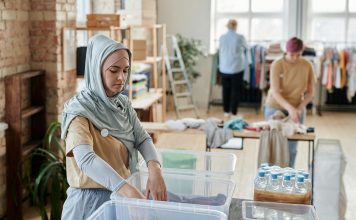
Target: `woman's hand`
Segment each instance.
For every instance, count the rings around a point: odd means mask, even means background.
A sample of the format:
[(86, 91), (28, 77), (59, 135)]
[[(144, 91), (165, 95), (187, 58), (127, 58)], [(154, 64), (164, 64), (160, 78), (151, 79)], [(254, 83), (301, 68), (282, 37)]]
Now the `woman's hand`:
[(129, 183), (125, 183), (118, 191), (118, 194), (121, 196), (131, 198), (146, 199), (146, 197), (136, 188), (130, 184)]
[(300, 111), (297, 109), (293, 107), (291, 107), (288, 109), (288, 113), (292, 120), (296, 123), (300, 123)]
[(167, 200), (167, 195), (166, 186), (161, 172), (160, 165), (155, 161), (149, 161), (148, 164), (149, 175), (146, 187), (146, 198), (148, 199), (150, 195), (151, 195), (154, 200), (165, 201)]

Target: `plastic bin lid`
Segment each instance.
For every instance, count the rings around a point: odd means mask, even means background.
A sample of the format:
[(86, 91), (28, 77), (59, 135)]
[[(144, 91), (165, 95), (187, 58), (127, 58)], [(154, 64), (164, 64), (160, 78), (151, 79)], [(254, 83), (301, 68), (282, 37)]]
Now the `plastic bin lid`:
[(166, 202), (162, 202), (147, 200), (135, 199), (123, 198), (122, 200), (108, 201), (103, 204), (87, 219), (90, 220), (142, 220), (140, 219), (149, 220), (167, 220), (165, 219), (174, 220), (186, 219), (195, 220), (226, 220), (227, 216), (223, 213), (219, 211), (213, 210), (195, 208), (183, 206), (180, 206), (176, 204), (171, 204)]
[(249, 220), (262, 219), (293, 219), (314, 220), (318, 220), (318, 218), (314, 207), (310, 205), (291, 204), (285, 203), (264, 202), (250, 201), (242, 201), (242, 209), (243, 219)]

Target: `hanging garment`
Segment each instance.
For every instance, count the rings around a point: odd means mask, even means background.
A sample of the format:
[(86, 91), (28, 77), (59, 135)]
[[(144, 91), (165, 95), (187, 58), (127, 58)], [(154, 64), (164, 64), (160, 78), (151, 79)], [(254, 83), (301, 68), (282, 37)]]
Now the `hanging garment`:
[(274, 164), (283, 167), (287, 167), (289, 164), (289, 153), (287, 137), (283, 136), (281, 132), (276, 129), (269, 130), (271, 131), (266, 130), (261, 132), (259, 149), (258, 158), (258, 164), (265, 163)]
[(257, 45), (255, 48), (255, 57), (256, 73), (256, 83), (255, 87), (258, 87), (260, 83), (261, 66), (260, 59), (260, 53), (259, 48)]
[(327, 67), (327, 81), (326, 88), (329, 90), (331, 90), (333, 85), (333, 69), (332, 62), (330, 62)]
[(343, 88), (345, 86), (347, 77), (346, 74), (346, 65), (345, 54), (345, 50), (343, 50), (345, 49), (341, 50), (339, 54), (340, 60), (339, 62), (341, 74), (340, 75), (340, 88)]
[(251, 58), (250, 48), (246, 48), (248, 49), (245, 49), (245, 66), (243, 80), (247, 82), (249, 85), (250, 81), (250, 65), (252, 61)]
[(327, 60), (323, 63), (323, 68), (322, 81), (322, 85), (326, 86), (328, 81), (328, 67), (330, 62), (331, 61)]
[(350, 102), (351, 102), (354, 95), (355, 95), (356, 89), (356, 51), (352, 51), (352, 54), (350, 51), (350, 61), (348, 67), (348, 86), (347, 97)]
[(342, 88), (341, 83), (341, 71), (338, 65), (336, 65), (335, 72), (335, 82), (334, 84), (335, 88), (339, 89)]
[(266, 50), (265, 48), (261, 46), (260, 49), (260, 56), (261, 68), (261, 72), (259, 88), (262, 89), (264, 89), (266, 87), (267, 83), (266, 75), (265, 70), (265, 62)]
[(253, 48), (252, 46), (250, 50), (251, 56), (251, 62), (252, 60), (250, 67), (251, 67), (250, 70), (250, 87), (252, 88), (256, 88), (256, 78), (255, 61), (255, 47), (257, 46), (253, 46)]

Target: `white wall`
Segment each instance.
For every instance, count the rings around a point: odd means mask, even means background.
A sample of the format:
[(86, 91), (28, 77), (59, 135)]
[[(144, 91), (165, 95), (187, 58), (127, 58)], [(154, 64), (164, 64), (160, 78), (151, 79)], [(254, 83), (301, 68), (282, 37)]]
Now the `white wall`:
[[(210, 28), (211, 0), (158, 0), (157, 3), (158, 13), (157, 18), (157, 22), (166, 24), (167, 28), (167, 34), (181, 34), (181, 36), (202, 40), (207, 52), (209, 51), (210, 43)], [(198, 78), (196, 82), (193, 85), (193, 92), (196, 103), (199, 107), (206, 108), (208, 103), (208, 95), (210, 82), (211, 68), (211, 56), (201, 58), (197, 65), (196, 70), (200, 72), (202, 76)]]
[(157, 0), (158, 14), (158, 23), (165, 23), (167, 26), (167, 34), (174, 34), (178, 33), (186, 37), (194, 38), (202, 40), (207, 49), (209, 48), (210, 36), (210, 26), (211, 0)]

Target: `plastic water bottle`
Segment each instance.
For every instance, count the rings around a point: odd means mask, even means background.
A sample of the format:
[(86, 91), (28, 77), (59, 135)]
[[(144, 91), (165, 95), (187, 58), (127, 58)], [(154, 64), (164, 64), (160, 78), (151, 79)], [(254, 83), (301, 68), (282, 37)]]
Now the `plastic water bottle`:
[(303, 175), (299, 175), (296, 177), (295, 190), (296, 192), (301, 194), (305, 194), (307, 192), (307, 188), (305, 183), (304, 181), (304, 177)]
[(271, 171), (270, 177), (270, 181), (267, 187), (267, 190), (272, 192), (276, 192), (280, 191), (280, 184), (278, 178), (278, 173), (277, 173), (273, 171), (272, 173)]
[(290, 193), (294, 192), (293, 191), (293, 187), (294, 189), (293, 183), (291, 181), (291, 175), (287, 173), (287, 174), (284, 175), (282, 185), (283, 192)]
[(304, 179), (305, 185), (306, 183), (307, 191), (309, 191), (310, 190), (312, 186), (311, 185), (311, 181), (309, 177), (309, 173), (307, 172), (303, 172)]
[(277, 178), (280, 185), (281, 187), (283, 180), (283, 175), (282, 171), (278, 171), (277, 173), (278, 177), (279, 178)]
[(296, 180), (295, 182), (296, 178), (296, 173), (297, 172), (293, 171), (291, 173), (290, 171), (291, 177), (291, 181), (294, 187)]
[(260, 168), (267, 167), (269, 166), (268, 163), (261, 163), (260, 166)]
[(297, 171), (297, 175), (304, 175), (302, 174), (306, 171), (303, 169), (298, 169)]
[(267, 185), (267, 181), (266, 176), (265, 177), (266, 171), (264, 170), (260, 170), (259, 169), (258, 174), (255, 180), (254, 185), (255, 189), (260, 190), (265, 190)]

